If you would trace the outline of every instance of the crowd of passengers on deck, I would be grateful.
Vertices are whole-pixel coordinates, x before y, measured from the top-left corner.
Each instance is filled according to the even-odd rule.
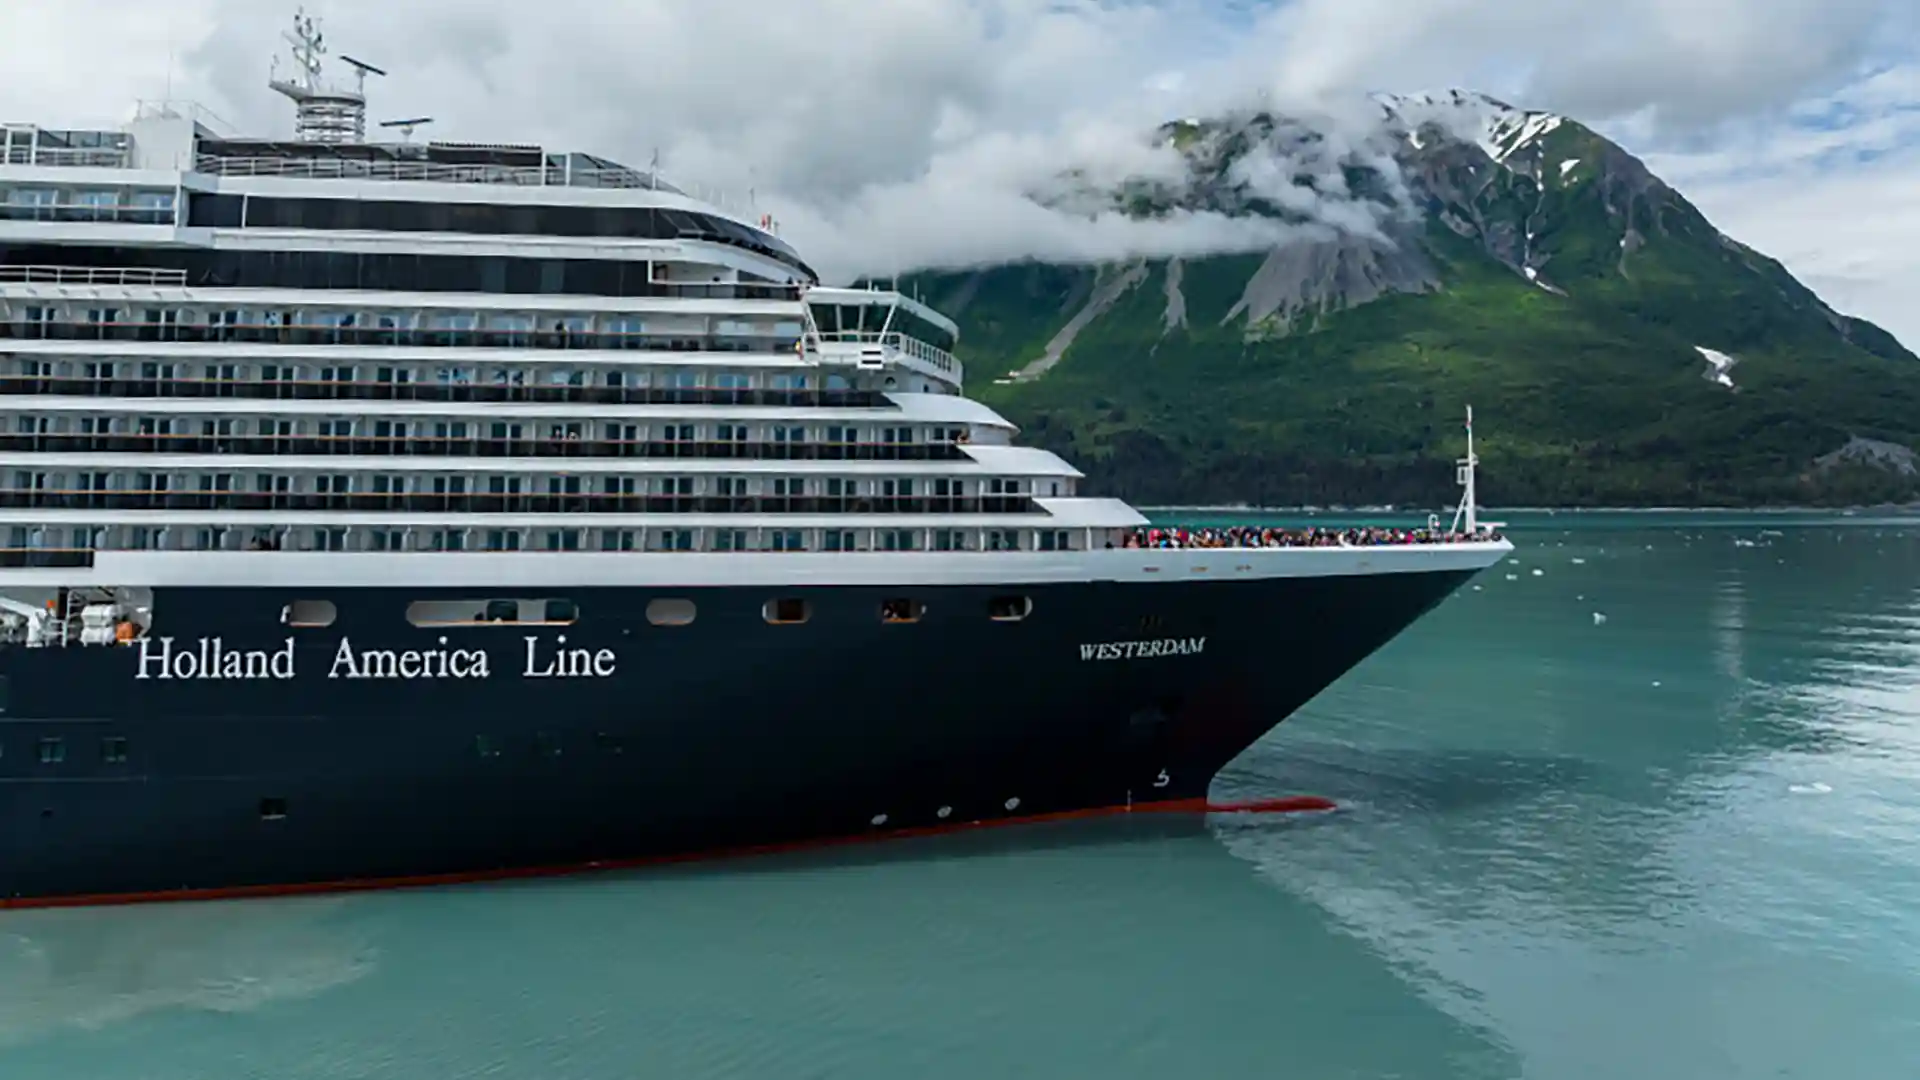
[[[1497,533],[1482,532],[1479,536],[1423,527],[1411,529],[1375,526],[1286,528],[1250,526],[1223,527],[1160,527],[1136,529],[1127,536],[1124,546],[1130,548],[1235,548],[1346,547],[1457,543],[1498,538]]]

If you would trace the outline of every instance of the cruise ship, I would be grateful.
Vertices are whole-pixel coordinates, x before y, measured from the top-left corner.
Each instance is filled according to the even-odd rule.
[[[483,879],[1111,808],[1198,807],[1222,765],[1512,547],[1475,520],[1417,543],[1217,547],[1138,545],[1139,511],[1081,490],[1082,473],[964,394],[954,321],[897,290],[826,287],[771,219],[591,153],[418,138],[422,116],[367,127],[365,62],[332,80],[313,24],[295,18],[290,73],[270,84],[293,102],[292,138],[244,138],[196,106],[144,104],[120,131],[0,127],[0,862],[0,906],[214,897]]]

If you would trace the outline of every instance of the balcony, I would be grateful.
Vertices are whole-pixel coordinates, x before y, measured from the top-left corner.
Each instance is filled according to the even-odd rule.
[[[364,492],[342,493],[224,490],[170,491],[0,489],[0,510],[329,512],[523,514],[650,514],[813,515],[1030,514],[1048,517],[1028,496],[943,497],[933,496],[784,497],[766,496],[671,495],[584,492]]]
[[[751,442],[736,440],[634,440],[395,436],[268,436],[121,433],[117,434],[0,434],[0,452],[67,453],[183,454],[287,456],[588,459],[953,462],[973,460],[959,447],[950,443]],[[359,468],[378,468],[371,463],[359,463]]]
[[[23,266],[0,266],[0,284],[102,285],[183,287],[186,283],[186,271],[170,269],[126,268],[66,266]],[[20,336],[15,324],[0,323],[0,338]]]
[[[0,375],[0,397],[38,395],[93,397],[122,412],[152,404],[137,399],[238,399],[268,401],[401,401],[457,404],[494,403],[894,409],[882,392],[866,390],[812,390],[681,388],[630,386],[544,385],[537,383],[457,383],[360,380],[262,380],[171,378],[59,378],[44,376]],[[10,408],[29,409],[29,402],[13,402]]]

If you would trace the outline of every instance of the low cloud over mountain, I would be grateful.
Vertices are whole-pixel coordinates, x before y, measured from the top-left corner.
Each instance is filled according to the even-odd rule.
[[[657,149],[675,178],[725,187],[783,220],[785,232],[834,277],[1020,256],[1077,259],[1256,248],[1288,235],[1270,224],[1254,235],[1205,213],[1145,220],[1036,210],[1028,196],[1071,165],[1097,176],[1150,174],[1171,162],[1144,138],[1166,119],[1264,107],[1296,116],[1351,113],[1370,91],[1462,86],[1583,120],[1637,147],[1689,154],[1745,147],[1760,161],[1796,108],[1878,73],[1912,70],[1920,9],[1896,0],[1537,0],[1520,6],[1492,0],[798,0],[777,4],[717,4],[700,0],[544,0],[534,17],[520,0],[327,0],[307,6],[324,19],[333,46],[391,69],[372,89],[377,113],[433,116],[439,138],[567,144],[642,163]],[[0,116],[59,125],[116,121],[134,97],[194,96],[250,131],[285,131],[286,105],[262,87],[288,9],[251,0],[10,0],[0,12]],[[1325,199],[1324,223],[1337,229],[1381,220],[1370,208]],[[1902,249],[1871,249],[1876,269],[1920,248],[1920,236]],[[1723,205],[1758,216],[1729,187]],[[1902,187],[1881,185],[1878,198],[1899,199]],[[1362,145],[1367,133],[1337,126]]]

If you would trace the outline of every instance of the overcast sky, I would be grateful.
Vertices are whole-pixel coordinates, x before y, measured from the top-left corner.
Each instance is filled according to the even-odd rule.
[[[656,148],[670,177],[722,185],[782,218],[784,233],[831,276],[931,261],[1212,249],[1246,239],[1203,219],[1162,226],[1092,223],[1037,212],[1021,194],[1068,162],[1113,175],[1156,168],[1136,134],[1165,118],[1206,113],[1259,94],[1305,107],[1357,93],[1466,87],[1580,118],[1642,155],[1728,233],[1777,257],[1839,309],[1872,318],[1920,349],[1920,4],[1905,0],[948,0],[310,0],[333,49],[390,69],[370,90],[375,118],[431,114],[435,138],[564,144],[643,165]],[[263,85],[292,5],[259,0],[0,0],[0,119],[58,126],[117,125],[137,98],[195,99],[247,132],[286,133],[291,109]]]

